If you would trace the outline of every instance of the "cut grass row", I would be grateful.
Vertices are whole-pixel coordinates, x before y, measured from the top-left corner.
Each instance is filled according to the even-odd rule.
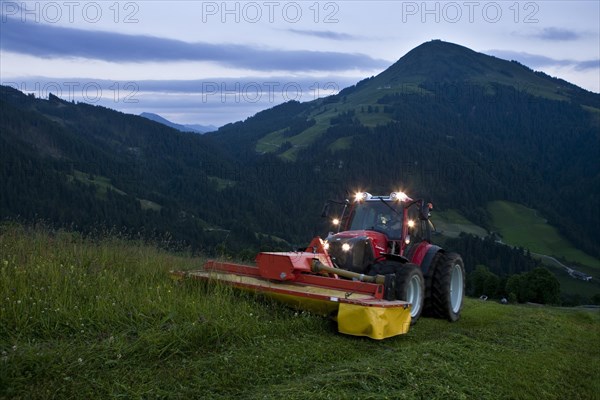
[[[599,393],[600,351],[596,343],[600,332],[599,312],[508,306],[468,299],[460,322],[452,324],[440,320],[422,319],[408,334],[382,341],[339,335],[331,321],[225,288],[170,280],[168,270],[197,268],[204,260],[183,255],[170,254],[145,244],[114,239],[89,240],[72,233],[52,233],[15,227],[1,227],[0,238],[0,398],[32,399],[43,398],[161,398],[330,399],[349,398],[372,399],[592,399]]]

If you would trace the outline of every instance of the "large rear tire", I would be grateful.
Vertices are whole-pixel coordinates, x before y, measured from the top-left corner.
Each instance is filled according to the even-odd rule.
[[[419,267],[414,264],[405,264],[400,268],[396,270],[396,299],[406,301],[411,304],[411,325],[414,325],[418,320],[423,310],[425,294],[424,279],[423,275]]]
[[[465,283],[465,275],[464,264],[461,257],[455,253],[438,253],[433,264],[428,285],[427,312],[432,316],[448,320],[453,322],[458,320],[464,303]]]

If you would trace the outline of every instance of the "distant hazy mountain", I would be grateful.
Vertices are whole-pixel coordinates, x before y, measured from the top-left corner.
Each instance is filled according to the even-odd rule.
[[[188,128],[194,129],[199,132],[202,133],[210,132],[218,130],[218,127],[213,125],[190,124],[189,124],[185,124],[184,126]]]
[[[140,114],[140,116],[173,128],[178,130],[182,132],[191,132],[198,133],[202,134],[207,132],[216,131],[218,127],[211,125],[189,124],[179,124],[172,122],[157,114],[144,112]]]

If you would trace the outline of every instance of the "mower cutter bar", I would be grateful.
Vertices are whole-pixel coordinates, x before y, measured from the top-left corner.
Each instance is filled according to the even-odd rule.
[[[375,339],[382,339],[406,333],[410,325],[410,303],[398,300],[388,301],[383,299],[384,285],[337,278],[337,276],[319,275],[310,272],[310,265],[306,269],[305,264],[314,262],[314,254],[307,252],[293,252],[289,253],[260,253],[257,258],[257,266],[252,266],[215,261],[208,261],[202,270],[172,272],[174,277],[196,279],[224,284],[270,297],[283,302],[295,308],[309,311],[317,314],[329,316],[333,315],[337,320],[339,332],[351,335],[366,336]]]

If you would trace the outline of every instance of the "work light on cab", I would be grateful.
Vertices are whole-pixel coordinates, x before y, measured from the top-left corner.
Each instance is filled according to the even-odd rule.
[[[355,201],[357,202],[361,202],[367,200],[369,200],[372,196],[370,193],[366,192],[357,192],[355,195]]]
[[[390,199],[393,201],[398,201],[403,202],[411,199],[404,193],[405,192],[399,191],[397,192],[392,192],[390,195]]]

